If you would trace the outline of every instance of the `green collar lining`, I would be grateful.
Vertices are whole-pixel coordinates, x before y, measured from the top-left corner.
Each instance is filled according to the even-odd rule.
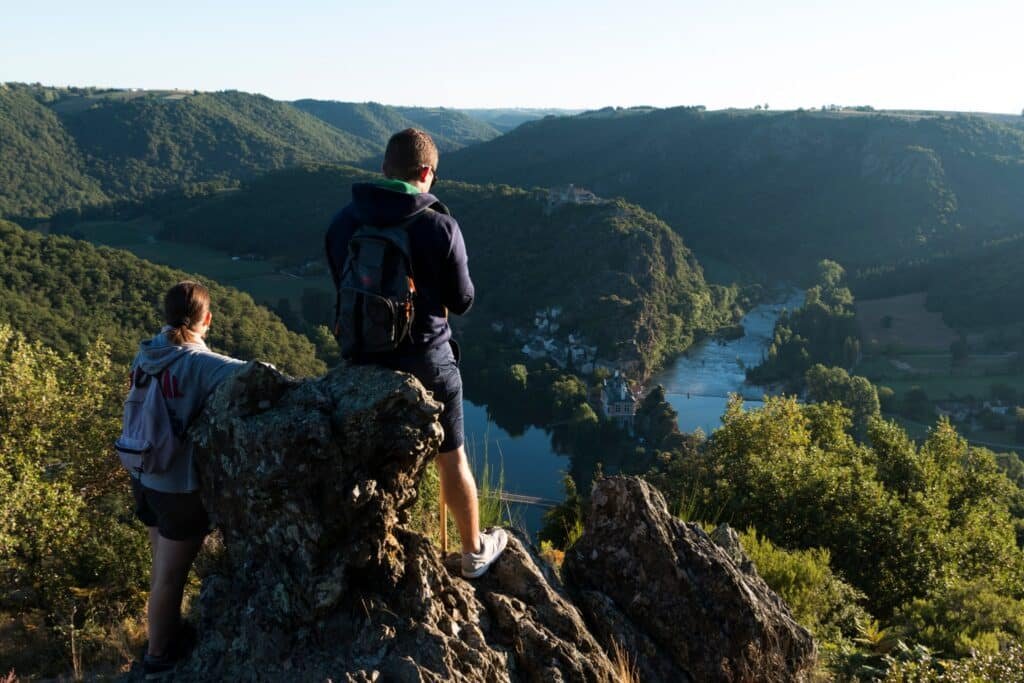
[[[393,191],[410,195],[416,195],[421,194],[420,190],[411,184],[402,180],[392,179],[384,179],[374,183],[378,186]]]

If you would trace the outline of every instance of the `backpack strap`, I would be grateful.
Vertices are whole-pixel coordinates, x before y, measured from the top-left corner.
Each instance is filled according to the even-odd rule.
[[[159,390],[162,401],[167,401],[163,393],[164,389],[161,385],[161,375],[169,371],[172,366],[176,364],[179,359],[175,359],[158,373],[154,374],[148,373],[139,366],[135,366],[131,371],[131,376],[132,386],[149,391],[151,384],[155,383],[157,392]],[[173,434],[178,438],[183,438],[188,428],[178,420],[173,419],[170,421]]]

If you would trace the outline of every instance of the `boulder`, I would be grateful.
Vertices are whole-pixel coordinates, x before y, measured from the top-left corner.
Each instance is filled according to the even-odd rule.
[[[737,545],[729,551],[716,544],[698,525],[683,523],[669,513],[662,495],[645,481],[631,477],[608,477],[595,484],[583,535],[566,555],[562,570],[565,581],[593,631],[607,648],[618,642],[635,654],[641,680],[746,681],[790,681],[810,678],[816,661],[816,646],[810,633],[796,622],[782,600],[763,582]]]

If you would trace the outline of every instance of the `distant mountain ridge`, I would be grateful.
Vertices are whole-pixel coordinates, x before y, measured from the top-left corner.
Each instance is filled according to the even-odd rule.
[[[67,209],[120,200],[137,200],[170,190],[211,182],[231,184],[276,168],[314,161],[356,163],[377,153],[374,144],[327,124],[291,106],[262,96],[236,92],[200,93],[173,91],[151,93],[48,88],[6,83],[0,90],[0,157],[4,162],[0,185],[0,216],[18,218],[42,218]]]
[[[382,152],[390,136],[397,131],[411,127],[423,129],[430,133],[442,152],[453,151],[474,143],[487,141],[501,135],[498,129],[461,111],[444,107],[434,108],[392,106],[371,102],[361,103],[304,99],[290,103],[295,107],[310,114],[339,129],[356,135],[373,144]]]
[[[506,182],[524,186],[556,186],[574,183],[605,197],[622,196],[651,210],[677,228],[697,253],[789,276],[797,269],[810,269],[820,258],[835,258],[856,267],[926,255],[964,239],[981,240],[1016,232],[1024,223],[1024,131],[989,117],[878,114],[869,112],[707,112],[699,107],[661,110],[605,110],[526,123],[502,137],[447,156],[448,175],[471,182]]]
[[[311,161],[356,161],[374,153],[372,146],[355,136],[332,127],[285,104],[263,96],[232,91],[191,95],[180,99],[158,98],[137,98],[125,102],[102,100],[90,108],[59,117],[85,155],[91,175],[100,179],[108,195],[135,199],[190,183],[245,178],[273,169]]]
[[[524,123],[551,116],[571,116],[579,113],[583,110],[551,108],[472,108],[460,110],[468,115],[492,126],[503,133],[508,131]]]
[[[414,126],[431,132],[444,152],[498,137],[499,130],[458,110],[303,100],[293,103],[277,101],[261,95],[232,91],[225,92],[106,90],[91,88],[58,88],[12,83],[0,85],[0,217],[41,220],[61,211],[117,201],[137,201],[160,193],[210,183],[229,186],[272,170],[308,163],[339,163],[377,167],[388,137],[397,130]]]

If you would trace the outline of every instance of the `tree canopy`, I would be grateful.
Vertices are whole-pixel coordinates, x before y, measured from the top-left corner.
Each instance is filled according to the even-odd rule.
[[[43,236],[0,220],[0,322],[10,325],[32,340],[43,342],[56,351],[81,353],[101,339],[110,344],[115,362],[125,364],[134,356],[140,341],[155,334],[162,325],[160,305],[166,289],[190,275],[142,260],[129,253],[59,236]],[[274,363],[283,370],[297,375],[317,374],[325,370],[310,340],[287,330],[275,314],[255,304],[248,295],[199,277],[210,288],[214,321],[208,340],[212,347],[244,359],[258,359]]]
[[[865,607],[878,618],[900,625],[907,637],[949,654],[966,654],[973,648],[991,652],[1024,636],[1024,556],[1017,544],[1011,506],[1018,493],[988,450],[970,447],[946,421],[940,422],[919,446],[896,423],[871,418],[865,444],[851,437],[851,411],[837,403],[801,405],[791,398],[769,397],[762,408],[745,410],[741,399],[733,398],[723,418],[723,425],[700,450],[680,451],[663,463],[654,478],[673,503],[697,511],[698,520],[713,516],[741,528],[751,526],[780,547],[794,550],[827,549],[832,569],[866,596]]]

